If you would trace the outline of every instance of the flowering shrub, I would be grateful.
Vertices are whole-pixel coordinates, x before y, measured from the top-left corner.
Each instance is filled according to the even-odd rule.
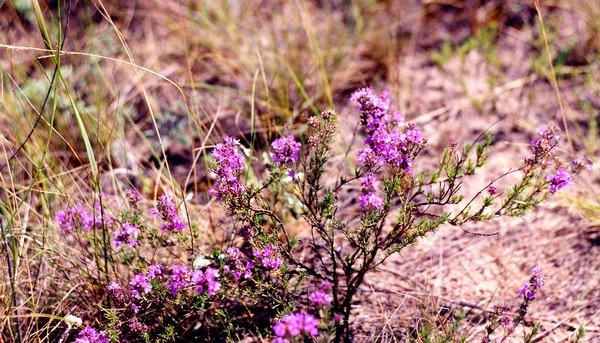
[[[300,140],[289,134],[273,141],[265,177],[251,182],[243,177],[248,166],[239,141],[229,136],[212,151],[214,182],[209,193],[217,199],[234,219],[234,238],[222,249],[215,249],[208,255],[196,255],[195,249],[179,249],[185,257],[181,262],[157,262],[150,249],[170,245],[174,240],[185,245],[188,225],[180,218],[180,207],[172,196],[160,195],[157,206],[148,212],[161,219],[160,230],[148,220],[139,195],[132,191],[126,191],[128,206],[117,214],[107,210],[90,212],[78,204],[58,212],[56,220],[66,235],[85,234],[96,245],[103,245],[105,267],[98,274],[103,275],[108,307],[106,334],[111,340],[197,339],[238,338],[248,333],[272,337],[279,343],[332,335],[335,341],[351,341],[350,322],[352,301],[368,273],[384,262],[390,256],[410,246],[443,224],[456,225],[487,220],[506,215],[520,216],[546,197],[571,183],[572,175],[552,151],[559,142],[558,129],[550,124],[539,129],[537,138],[531,142],[531,154],[518,166],[493,180],[469,197],[461,191],[462,179],[473,174],[485,164],[492,139],[489,133],[482,134],[475,142],[458,149],[456,142],[444,150],[436,169],[419,169],[419,156],[428,144],[418,128],[394,112],[387,95],[379,96],[370,89],[360,89],[350,98],[361,115],[361,122],[365,135],[364,145],[357,154],[355,168],[332,183],[324,182],[337,128],[337,117],[332,109],[308,118],[308,132]],[[514,325],[522,321],[528,305],[544,282],[538,269],[520,292],[524,302]],[[287,216],[294,216],[307,223],[308,235],[293,235]],[[498,190],[497,180],[511,174],[520,175],[511,189]],[[355,201],[348,203],[339,200],[341,190],[360,188]],[[125,266],[127,281],[109,279]],[[509,325],[498,309],[498,322]],[[494,321],[489,327],[488,337],[498,325]],[[103,232],[102,239],[93,235],[96,229]],[[85,328],[80,337],[93,337]],[[100,254],[96,253],[91,259],[98,261]],[[109,262],[120,264],[109,269]]]

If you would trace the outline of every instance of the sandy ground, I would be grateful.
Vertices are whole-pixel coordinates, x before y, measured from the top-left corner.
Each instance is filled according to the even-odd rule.
[[[507,303],[514,311],[520,306],[516,290],[528,279],[531,268],[537,263],[545,270],[547,281],[540,295],[529,309],[530,323],[540,320],[542,327],[539,342],[565,342],[571,339],[580,324],[587,328],[586,342],[600,341],[600,249],[598,230],[576,212],[564,195],[559,194],[523,218],[503,218],[482,224],[462,228],[447,226],[425,238],[418,244],[393,257],[378,271],[370,275],[354,308],[355,327],[360,341],[393,340],[396,335],[418,326],[417,319],[425,313],[432,315],[445,308],[467,312],[466,320],[476,324],[495,303]],[[453,139],[471,139],[502,116],[506,117],[492,129],[496,137],[490,155],[490,161],[473,183],[473,188],[518,163],[528,154],[528,143],[538,125],[547,122],[561,123],[556,94],[547,80],[531,76],[524,42],[507,34],[500,39],[499,57],[504,71],[501,84],[492,93],[486,86],[487,75],[483,57],[475,51],[467,55],[466,62],[469,66],[464,74],[454,63],[459,63],[458,59],[450,60],[444,70],[432,66],[422,54],[416,53],[397,67],[408,86],[400,91],[405,99],[410,99],[405,113],[422,127],[433,151],[438,150]],[[575,79],[561,81],[560,87],[569,115],[577,116],[576,104],[582,84]],[[494,94],[497,99],[493,108],[490,101],[484,102],[483,111],[469,100],[475,96],[488,100]],[[483,325],[471,326],[468,342],[477,341],[484,329]],[[578,187],[585,187],[590,174],[577,180]],[[496,233],[492,236],[480,236],[467,233],[461,229],[484,234]],[[515,58],[524,63],[513,63]],[[515,342],[522,337],[516,334]]]

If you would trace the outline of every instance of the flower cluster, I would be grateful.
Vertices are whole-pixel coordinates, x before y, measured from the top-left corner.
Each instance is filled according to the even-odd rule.
[[[185,223],[180,219],[177,208],[173,199],[171,196],[164,194],[159,197],[158,201],[157,208],[153,210],[154,215],[159,214],[165,223],[162,225],[161,230],[166,231],[182,231],[185,227]]]
[[[547,176],[547,181],[550,183],[549,188],[549,193],[554,193],[559,190],[572,184],[573,182],[573,177],[565,168],[559,167],[555,174],[551,174]]]
[[[146,274],[148,278],[153,279],[154,279],[163,275],[163,268],[161,265],[153,264],[149,266]]]
[[[396,119],[401,122],[401,116],[389,113],[391,105],[385,93],[381,96],[376,95],[371,88],[364,88],[356,91],[351,95],[350,100],[355,104],[357,109],[362,112],[361,119],[361,123],[369,136],[377,131],[385,128],[390,119]]]
[[[55,218],[63,232],[70,233],[80,228],[84,231],[88,232],[92,229],[94,221],[93,215],[88,211],[84,207],[82,204],[76,204],[76,205],[68,207],[62,210],[58,211]]]
[[[332,295],[330,293],[332,289],[332,284],[328,282],[322,282],[320,286],[315,291],[311,293],[309,299],[312,305],[320,309],[328,306],[332,303],[333,299]]]
[[[527,303],[535,299],[535,297],[538,291],[543,285],[545,280],[544,276],[540,267],[536,265],[532,270],[532,274],[529,281],[522,286],[518,291],[518,295],[522,296]]]
[[[425,141],[422,137],[420,130],[413,124],[403,125],[403,121],[400,115],[390,110],[390,103],[386,95],[378,96],[371,89],[367,88],[356,91],[350,98],[356,104],[356,108],[361,111],[361,122],[367,134],[366,145],[359,153],[358,160],[369,169],[379,166],[388,166],[395,170],[402,170],[409,173],[416,153],[425,146]]]
[[[279,166],[291,165],[296,163],[298,159],[301,146],[301,144],[295,140],[293,135],[287,135],[289,136],[284,136],[273,141],[271,145],[272,151],[270,155],[273,162]]]
[[[214,166],[212,170],[216,175],[216,179],[214,187],[209,190],[209,194],[216,197],[218,201],[228,197],[237,197],[241,195],[244,189],[239,177],[244,168],[244,156],[238,151],[239,141],[230,137],[226,137],[224,142],[217,144],[212,154],[214,162]]]
[[[245,279],[251,276],[251,272],[255,265],[250,261],[246,259],[244,254],[236,247],[233,246],[226,249],[228,263],[224,267],[224,271],[227,273],[231,273],[233,277],[237,280],[241,278]]]
[[[113,239],[115,247],[119,247],[125,243],[132,247],[137,246],[137,240],[139,233],[139,228],[134,224],[126,222],[121,224],[120,228],[114,231],[113,235]]]
[[[169,282],[169,286],[168,286],[172,296],[176,297],[180,289],[187,287],[189,283],[190,277],[190,269],[188,265],[183,264],[171,265],[171,273]]]
[[[147,325],[142,323],[138,318],[134,317],[128,321],[128,328],[133,332],[147,333],[149,329]]]
[[[325,169],[331,164],[330,158],[337,126],[334,111],[328,110],[309,118],[306,137],[283,136],[271,142],[269,176],[263,180],[258,173],[252,187],[244,182],[245,155],[238,140],[228,137],[213,150],[211,168],[215,181],[210,193],[227,206],[234,225],[241,227],[225,251],[213,250],[210,255],[196,258],[193,264],[171,262],[165,265],[148,265],[155,259],[142,245],[146,238],[152,250],[165,242],[162,237],[155,237],[155,230],[149,230],[141,209],[143,197],[137,192],[126,190],[124,203],[117,220],[113,219],[110,234],[115,247],[137,247],[113,255],[115,263],[135,268],[128,281],[112,281],[106,288],[117,320],[109,324],[111,338],[124,341],[142,336],[152,341],[162,334],[167,325],[173,328],[172,339],[197,339],[222,331],[222,324],[235,329],[231,337],[242,331],[264,334],[269,328],[275,342],[295,342],[317,340],[320,323],[324,331],[335,330],[336,340],[351,338],[350,326],[352,297],[360,290],[361,278],[397,249],[414,244],[416,240],[442,223],[429,214],[443,213],[442,205],[455,203],[437,192],[437,183],[446,182],[448,191],[441,187],[439,192],[454,195],[460,188],[448,180],[469,175],[469,155],[456,152],[457,142],[451,142],[452,150],[445,152],[439,173],[425,181],[426,173],[413,178],[413,162],[426,143],[419,129],[394,112],[387,96],[376,94],[370,89],[361,89],[351,96],[360,114],[365,137],[364,145],[358,154],[359,169],[349,177],[344,171],[334,183]],[[552,150],[559,140],[555,126],[543,126],[538,131],[539,137],[531,142],[532,155],[524,166],[527,181],[542,178],[526,184],[544,195],[555,192],[570,184],[575,170],[546,168],[546,161],[555,161]],[[523,320],[529,303],[538,296],[544,281],[539,268],[535,268],[530,279],[518,292],[522,304],[516,317],[505,306],[496,308],[488,323],[486,340],[498,329],[509,335]],[[98,235],[101,231],[93,229],[108,221],[96,202],[93,207],[78,204],[58,212],[56,219],[64,232],[83,231]],[[177,198],[162,194],[152,214],[161,217],[158,227],[169,234],[183,230],[187,224],[179,214]],[[349,182],[361,184],[357,204],[363,217],[357,220],[345,213],[348,204],[337,198]],[[294,231],[286,231],[296,222],[287,220],[290,215],[308,220],[312,235],[293,237]],[[79,343],[101,341],[108,335],[87,327],[77,338]],[[303,175],[294,182],[280,187],[279,178],[284,171]],[[181,237],[182,259],[189,259],[196,249],[190,247],[188,237]],[[484,202],[499,198],[504,192],[489,184]],[[179,323],[179,318],[190,318],[200,328],[192,333]],[[303,283],[312,277],[332,281],[307,285]],[[295,307],[294,312],[281,316],[278,311]],[[479,167],[480,149],[477,144],[477,159],[472,162]],[[440,210],[428,211],[432,203],[439,204]],[[287,245],[277,239],[283,234],[289,239]],[[338,278],[332,276],[336,269],[346,273]],[[210,315],[218,312],[221,319],[215,321]],[[289,201],[293,206],[280,206],[282,201]],[[305,255],[304,246],[312,250]],[[513,199],[522,199],[517,193]]]
[[[194,271],[191,276],[192,283],[196,285],[195,289],[199,294],[206,293],[211,296],[216,294],[221,288],[221,283],[217,279],[219,276],[219,271],[214,268],[208,267],[205,271],[199,270]]]
[[[356,108],[361,111],[361,122],[367,134],[365,142],[365,147],[358,152],[358,161],[369,171],[386,166],[393,172],[402,172],[410,173],[414,158],[420,149],[424,147],[426,143],[421,134],[420,130],[413,124],[404,124],[400,115],[391,111],[391,105],[386,94],[378,96],[369,88],[357,90],[350,98],[356,104]],[[366,212],[380,209],[383,205],[383,199],[380,194],[378,181],[373,172],[369,172],[361,178],[361,187],[360,206],[362,211]]]
[[[120,285],[116,282],[114,281],[112,281],[108,284],[107,289],[112,293],[113,293],[117,291],[121,290],[121,289]]]
[[[318,321],[315,316],[305,313],[290,313],[281,318],[278,322],[274,324],[272,328],[276,338],[273,342],[276,343],[281,343],[288,342],[296,337],[303,335],[307,335],[313,337],[318,335]]]
[[[360,206],[363,211],[368,211],[380,209],[383,204],[383,200],[378,190],[379,188],[379,182],[373,173],[368,173],[360,179],[361,183],[361,187]]]
[[[215,295],[221,288],[221,283],[218,281],[219,275],[219,270],[208,266],[204,271],[199,269],[192,271],[187,264],[176,264],[171,266],[169,275],[165,275],[165,268],[159,265],[150,265],[146,273],[137,273],[130,282],[130,294],[134,299],[138,299],[152,291],[152,285],[151,281],[154,280],[162,284],[169,290],[172,297],[176,298],[181,290],[189,286],[193,286],[198,293],[206,293],[210,295]],[[117,284],[111,283],[108,287],[109,291],[116,295],[120,288]]]
[[[128,296],[119,283],[115,281],[111,281],[106,287],[106,291],[107,290],[110,297],[114,300],[119,303],[123,303],[127,300]]]
[[[114,219],[106,212],[102,211],[99,202],[95,200],[94,205],[94,213],[88,210],[80,203],[73,206],[69,206],[64,209],[58,211],[55,218],[63,232],[68,234],[73,232],[75,230],[80,229],[86,232],[90,232],[92,229],[101,227],[103,225],[109,227],[113,225]]]
[[[253,249],[253,253],[255,260],[265,267],[269,269],[278,269],[281,265],[283,261],[279,258],[275,256],[277,251],[275,247],[271,244],[267,244],[263,249],[257,248]]]
[[[98,331],[92,327],[88,326],[81,330],[75,340],[75,343],[109,343],[110,341],[106,332],[104,331]]]
[[[150,293],[152,289],[152,286],[147,275],[140,273],[136,274],[132,279],[129,284],[131,286],[130,291],[133,298],[139,299],[144,295]]]
[[[101,210],[99,202],[95,200],[94,205],[94,213],[86,209],[80,202],[74,206],[69,206],[66,208],[57,212],[55,219],[62,230],[66,233],[70,233],[77,229],[81,229],[85,232],[90,232],[92,229],[100,227],[103,225],[110,226],[114,223],[114,219],[108,213],[104,213],[103,218],[100,214],[104,211]]]

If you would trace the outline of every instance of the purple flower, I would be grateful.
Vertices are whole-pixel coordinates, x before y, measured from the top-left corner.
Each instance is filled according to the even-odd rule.
[[[277,251],[275,247],[271,244],[267,244],[264,248],[261,249],[257,248],[253,249],[253,254],[255,259],[263,266],[267,268],[272,270],[277,269],[281,266],[282,262],[283,261],[279,258],[275,256]]]
[[[132,247],[137,246],[137,238],[139,234],[139,230],[137,226],[131,223],[126,222],[121,225],[121,227],[114,232],[113,237],[115,247],[119,247],[125,243]]]
[[[313,337],[318,335],[318,320],[313,315],[304,313],[291,313],[286,315],[273,325],[272,328],[278,342],[284,342],[289,339],[302,335],[307,335]]]
[[[76,339],[75,338],[75,343],[110,343],[107,333],[104,331],[98,331],[92,327],[86,326],[87,327],[80,331]]]
[[[535,296],[535,289],[532,289],[531,285],[528,283],[524,283],[520,289],[519,288],[518,294],[529,300],[533,300]]]
[[[381,129],[372,133],[366,140],[366,142],[377,155],[380,161],[393,165],[401,165],[404,160],[403,150],[405,150],[406,144],[406,137],[402,132],[390,131],[386,129]]]
[[[498,194],[498,191],[496,187],[492,185],[491,185],[487,188],[487,192],[491,195],[495,195]]]
[[[412,123],[407,123],[405,135],[407,142],[416,146],[424,145],[425,141],[423,138],[419,128],[414,124]]]
[[[165,224],[162,225],[161,230],[166,231],[180,231],[185,228],[185,224],[180,218],[178,213],[177,208],[172,197],[168,195],[164,194],[159,197],[157,207],[157,211],[161,216]]]
[[[279,138],[273,141],[271,145],[272,149],[270,156],[274,163],[280,166],[295,164],[298,160],[301,144],[295,140],[293,135],[287,135]]]
[[[138,299],[152,291],[152,285],[150,281],[162,275],[162,270],[161,266],[157,265],[150,265],[146,274],[140,273],[136,274],[132,279],[129,284],[131,286],[130,291],[132,297]],[[119,285],[113,282],[108,286],[111,291],[115,292],[119,289]]]
[[[362,194],[360,197],[360,207],[365,211],[377,210],[378,209],[383,205],[383,199],[377,194],[370,192],[369,192]]]
[[[361,193],[362,193],[359,199],[360,204],[360,208],[364,211],[370,211],[380,209],[383,205],[383,200],[379,193],[379,182],[373,173],[368,173],[360,179],[362,188]]]
[[[565,169],[559,166],[555,174],[551,174],[547,176],[547,181],[550,182],[549,189],[549,193],[554,193],[559,190],[565,187],[570,186],[573,182],[573,178],[571,174]]]
[[[366,167],[370,169],[375,167],[376,166],[380,166],[384,164],[384,162],[370,147],[366,146],[358,152],[358,159],[357,157],[358,162],[362,164]]]
[[[330,305],[333,300],[333,297],[328,293],[322,289],[319,289],[315,291],[310,295],[310,301],[314,306],[318,308],[322,308]]]
[[[538,291],[544,284],[545,278],[539,265],[536,265],[532,270],[531,276],[528,282],[522,285],[517,294],[521,296],[525,299],[524,300],[528,302],[534,300],[536,295]]]
[[[215,295],[221,288],[221,283],[217,280],[219,276],[219,271],[214,268],[208,267],[205,271],[199,270],[193,271],[191,279],[192,283],[196,286],[195,289],[197,292],[201,294],[206,292],[209,295]]]
[[[238,151],[239,141],[230,137],[226,137],[224,142],[217,144],[212,154],[215,164],[212,170],[216,175],[216,179],[214,187],[209,190],[209,194],[215,196],[219,201],[229,197],[237,197],[241,195],[244,189],[240,181],[240,176],[244,168],[244,156]]]
[[[77,204],[74,206],[70,206],[62,210],[58,211],[55,218],[63,232],[68,234],[78,229],[82,229],[85,232],[90,232],[94,225],[94,216],[87,210],[86,210],[82,204]]]
[[[148,331],[148,326],[140,322],[138,318],[134,317],[129,321],[129,323],[128,325],[130,330],[134,332],[142,332],[144,333]]]
[[[532,269],[532,273],[531,280],[534,286],[538,289],[542,287],[545,281],[545,276],[542,271],[541,266],[537,265]]]
[[[114,299],[120,302],[124,300],[125,300],[126,295],[123,291],[121,287],[117,282],[113,281],[111,281],[106,287],[110,296]]]
[[[241,259],[243,257],[243,253],[240,251],[238,247],[234,246],[231,246],[227,248],[226,253],[228,258],[233,261],[237,261]]]
[[[299,179],[299,177],[296,171],[292,170],[289,170],[288,172],[288,176],[294,181],[300,180]]]
[[[151,292],[152,287],[146,275],[139,273],[134,275],[133,279],[129,283],[131,287],[130,291],[133,298],[139,299],[143,295]]]
[[[188,286],[190,278],[190,270],[188,265],[182,264],[177,265],[171,265],[171,274],[169,284],[169,288],[172,296],[175,297],[177,296],[179,290],[183,288]]]
[[[365,141],[366,145],[358,154],[358,161],[369,169],[379,166],[387,165],[394,171],[403,171],[410,173],[414,157],[426,143],[419,129],[413,124],[404,125],[401,117],[397,114],[390,111],[390,103],[386,95],[377,96],[370,88],[357,90],[350,98],[356,104],[356,108],[361,111],[361,122],[367,134]],[[372,198],[377,199],[366,195],[365,200]]]
[[[350,100],[355,103],[357,109],[362,112],[361,120],[363,125],[367,131],[368,135],[383,127],[387,125],[387,123],[390,119],[390,104],[386,97],[380,97],[375,94],[371,88],[364,88],[356,91],[351,95]]]
[[[502,325],[506,326],[510,324],[511,320],[512,319],[508,316],[503,316],[501,320]]]
[[[558,129],[553,125],[542,125],[537,129],[537,133],[541,140],[542,139],[546,139],[550,141],[555,142],[559,140]]]
[[[116,282],[115,281],[111,281],[107,287],[107,288],[110,292],[114,292],[119,290],[121,289],[120,285]]]
[[[246,260],[246,256],[236,247],[233,246],[228,248],[226,252],[227,254],[228,263],[232,264],[233,271],[229,265],[225,265],[225,272],[232,274],[235,279],[246,278],[251,277],[251,271],[254,267],[254,264],[251,262]]]
[[[154,279],[162,275],[163,273],[163,268],[161,265],[153,264],[148,267],[148,270],[146,274],[148,278],[153,279]]]

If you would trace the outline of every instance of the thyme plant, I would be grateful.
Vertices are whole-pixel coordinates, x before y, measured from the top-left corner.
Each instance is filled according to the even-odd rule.
[[[464,179],[476,173],[486,162],[493,136],[486,131],[472,143],[459,148],[455,142],[442,152],[437,168],[418,170],[418,159],[428,144],[418,127],[405,121],[393,108],[387,96],[375,94],[371,89],[360,89],[350,97],[360,114],[360,122],[365,138],[352,169],[333,181],[329,171],[338,124],[337,113],[329,109],[308,118],[306,134],[299,139],[289,134],[272,141],[270,153],[264,156],[265,171],[263,179],[246,180],[247,170],[259,159],[244,154],[245,148],[230,136],[212,150],[212,170],[214,181],[209,193],[224,206],[233,220],[232,237],[223,248],[201,256],[187,243],[196,230],[180,216],[180,206],[171,195],[162,195],[152,210],[144,206],[140,195],[132,191],[126,192],[127,203],[119,210],[98,208],[88,209],[78,203],[58,212],[56,219],[65,237],[76,236],[76,242],[91,245],[92,249],[74,268],[86,271],[103,289],[107,299],[102,331],[87,326],[77,337],[80,342],[147,341],[175,339],[236,340],[247,334],[273,338],[275,342],[301,341],[321,336],[339,342],[352,341],[351,322],[352,303],[367,275],[393,255],[402,251],[444,224],[459,226],[471,222],[480,222],[503,216],[520,216],[551,194],[572,183],[572,175],[579,168],[569,168],[554,155],[559,140],[557,128],[551,125],[540,127],[537,138],[531,142],[531,153],[517,166],[492,180],[477,192],[465,192]],[[163,246],[183,254],[181,261],[160,261],[155,251]],[[528,302],[540,285],[533,283],[521,292],[526,302],[515,325],[523,320]],[[519,177],[511,189],[498,190],[498,180],[511,174]],[[106,241],[112,243],[108,258],[96,248]],[[501,318],[488,325],[486,340],[493,333]],[[98,238],[96,232],[111,232],[110,237]],[[111,268],[102,268],[101,259],[111,262]],[[350,199],[341,195],[348,190],[355,192]],[[298,234],[299,223],[307,229],[305,234]],[[149,211],[156,219],[147,218]]]
[[[350,319],[352,302],[367,274],[392,255],[401,251],[444,224],[456,225],[487,220],[502,216],[520,216],[547,196],[572,182],[572,175],[552,153],[558,141],[557,127],[545,125],[538,130],[538,138],[531,142],[531,154],[518,166],[493,180],[468,200],[462,192],[463,178],[473,175],[486,161],[486,153],[492,142],[492,135],[487,132],[459,150],[455,144],[443,151],[438,169],[433,171],[413,170],[414,163],[428,143],[414,124],[406,123],[398,113],[394,112],[386,95],[379,96],[370,89],[360,89],[350,97],[361,114],[361,125],[366,135],[363,148],[358,152],[356,168],[353,172],[341,177],[333,184],[326,184],[326,172],[337,127],[337,116],[333,110],[325,110],[320,115],[310,117],[304,147],[290,135],[273,141],[269,174],[259,185],[243,184],[240,178],[242,167],[236,163],[242,159],[234,147],[240,143],[229,139],[215,150],[217,182],[214,189],[217,197],[240,222],[252,228],[263,239],[275,245],[290,267],[330,285],[332,301],[330,310],[334,321],[335,342],[351,340]],[[297,215],[309,225],[311,235],[302,239],[294,237],[284,219],[275,211],[277,195],[283,193],[298,204]],[[494,184],[501,178],[518,172],[521,179],[509,190],[500,193]],[[339,196],[344,188],[358,186],[360,190],[356,204],[347,205]],[[230,169],[229,164],[234,164],[238,169]]]

